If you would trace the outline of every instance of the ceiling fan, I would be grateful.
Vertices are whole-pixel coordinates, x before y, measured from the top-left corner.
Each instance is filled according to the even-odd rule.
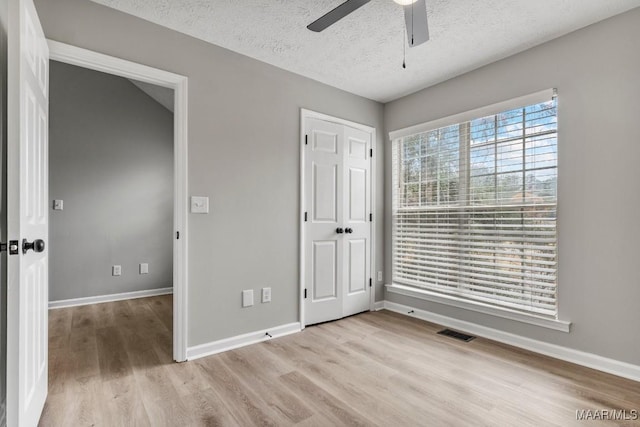
[[[403,6],[404,10],[407,35],[407,40],[410,47],[415,47],[429,40],[426,5],[426,0],[392,0]],[[369,2],[371,0],[347,0],[306,27],[313,32],[320,32],[327,28]]]

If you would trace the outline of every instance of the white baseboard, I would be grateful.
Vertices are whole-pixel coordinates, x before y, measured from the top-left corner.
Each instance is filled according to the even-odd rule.
[[[384,309],[384,307],[385,301],[376,301],[374,304],[374,311],[378,311]]]
[[[464,332],[469,333],[503,343],[594,369],[636,381],[640,381],[640,366],[573,349],[528,338],[491,328],[464,321],[408,306],[387,301],[384,301],[384,309],[420,319]]]
[[[292,323],[278,326],[272,328],[236,336],[187,348],[187,360],[192,360],[208,356],[248,345],[299,332],[301,331],[301,326],[299,322]],[[267,333],[272,336],[270,338]]]
[[[99,296],[53,301],[49,301],[49,309],[54,309],[78,306],[101,303],[118,301],[123,300],[140,298],[163,295],[172,294],[173,292],[173,287],[166,287],[168,288],[163,288],[130,292]]]

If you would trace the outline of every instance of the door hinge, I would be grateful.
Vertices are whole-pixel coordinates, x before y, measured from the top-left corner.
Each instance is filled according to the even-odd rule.
[[[180,234],[178,230],[176,233],[176,239],[179,239],[180,238]]]
[[[307,222],[308,218],[308,212],[305,212],[304,215],[304,221]]]
[[[373,150],[371,147],[370,152],[370,156],[372,159],[373,155]]]
[[[304,298],[307,299],[307,288],[305,288],[304,291]]]
[[[372,278],[370,278],[369,281],[369,287],[372,287]]]
[[[374,214],[370,213],[370,222],[374,221],[373,220],[373,215]]]
[[[305,145],[308,145],[308,135],[305,135]]]

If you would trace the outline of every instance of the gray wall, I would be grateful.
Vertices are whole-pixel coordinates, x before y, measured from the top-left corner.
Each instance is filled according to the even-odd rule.
[[[0,241],[7,242],[6,217],[6,173],[7,127],[7,33],[8,0],[0,0],[0,196]],[[0,427],[5,426],[6,406],[6,360],[7,346],[6,324],[7,308],[6,303],[7,289],[6,252],[1,252],[0,257]]]
[[[638,266],[640,227],[638,212],[640,205],[640,144],[638,138],[638,124],[640,117],[640,9],[636,9],[388,104],[385,110],[386,128],[390,131],[465,111],[547,88],[558,88],[559,142],[559,193],[558,198],[559,268],[558,274],[560,319],[573,321],[572,332],[568,334],[388,293],[388,300],[524,336],[640,365],[640,341],[637,336],[640,323],[640,270]],[[391,281],[390,248],[387,244],[387,282]],[[386,169],[391,170],[390,144],[387,144]],[[390,180],[386,181],[386,198],[391,196]],[[389,242],[391,221],[386,223],[386,235]],[[390,203],[385,217],[391,219]]]
[[[189,216],[189,292],[188,345],[192,346],[298,320],[299,277],[299,144],[300,108],[306,108],[376,127],[378,132],[377,154],[383,151],[383,105],[353,95],[139,19],[85,0],[37,0],[36,4],[46,34],[49,38],[184,75],[189,78],[189,194],[210,196],[210,214]],[[272,286],[272,303],[241,309],[241,290]],[[375,255],[376,265],[382,265],[384,242],[382,238],[383,176],[380,172],[377,182],[376,212],[379,247]],[[378,170],[382,171],[382,156],[377,155]],[[378,285],[378,300],[382,291]]]
[[[64,211],[50,211],[50,300],[54,301],[168,287],[172,286],[173,203],[173,114],[126,79],[66,64],[50,61],[50,198],[64,200]],[[122,265],[122,276],[113,277],[111,273],[111,265]],[[138,263],[149,263],[149,274],[139,275]]]

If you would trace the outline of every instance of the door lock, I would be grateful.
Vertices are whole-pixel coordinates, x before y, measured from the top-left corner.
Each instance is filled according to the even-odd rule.
[[[8,243],[0,243],[0,252],[3,252],[8,250],[10,255],[14,255],[18,254],[19,248],[18,242],[17,240],[13,240]]]

